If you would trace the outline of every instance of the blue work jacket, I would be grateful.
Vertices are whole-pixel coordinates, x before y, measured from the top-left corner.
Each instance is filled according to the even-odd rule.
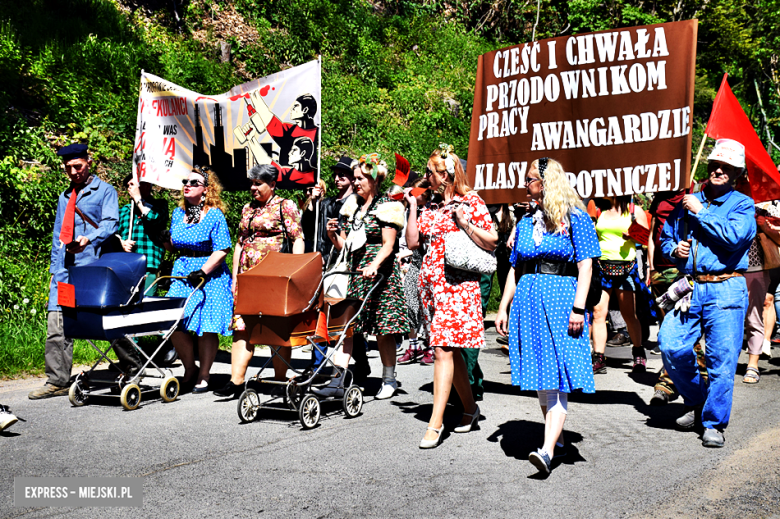
[[[703,191],[695,194],[704,206],[697,214],[684,210],[681,202],[674,210],[666,221],[661,234],[661,244],[663,255],[676,263],[678,271],[693,275],[694,255],[696,259],[696,274],[717,273],[748,270],[748,251],[756,233],[755,209],[753,200],[749,197],[733,190],[718,198],[711,200],[707,199]],[[680,241],[692,237],[690,253],[687,260],[671,256],[673,251]],[[683,237],[685,217],[687,213],[688,221],[688,233]]]
[[[76,205],[85,215],[98,225],[97,229],[85,221],[76,212],[73,235],[74,240],[79,236],[86,236],[90,241],[84,251],[78,254],[67,252],[65,246],[60,243],[59,237],[68,201],[74,191],[73,184],[59,196],[52,240],[51,258],[49,271],[52,275],[48,306],[48,311],[60,311],[57,301],[57,282],[68,282],[68,266],[91,264],[100,256],[103,242],[116,232],[118,219],[118,195],[114,188],[93,175],[88,183],[78,194]]]

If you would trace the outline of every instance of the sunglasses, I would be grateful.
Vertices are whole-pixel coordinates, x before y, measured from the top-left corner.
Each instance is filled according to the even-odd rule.
[[[538,178],[526,177],[525,178],[525,185],[527,186],[531,184],[536,181],[540,181],[542,180]]]
[[[200,186],[205,184],[195,179],[183,179],[181,184],[185,187],[189,185],[190,186],[195,187]]]

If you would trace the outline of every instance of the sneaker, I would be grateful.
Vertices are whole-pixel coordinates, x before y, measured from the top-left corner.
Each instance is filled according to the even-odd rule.
[[[388,399],[392,397],[395,393],[398,387],[398,382],[394,379],[387,379],[383,380],[382,385],[375,397],[375,399],[379,400]]]
[[[771,338],[771,343],[778,344],[780,344],[780,330],[778,330]]]
[[[659,347],[660,346],[655,346],[654,348],[650,350],[650,353],[654,355],[661,355],[661,351]]]
[[[606,342],[607,345],[615,347],[623,346],[631,343],[630,339],[626,332],[621,330],[622,331],[617,332],[613,337]]]
[[[397,363],[403,365],[410,364],[416,362],[418,358],[422,357],[422,350],[409,348],[404,353],[401,357],[398,358]]]
[[[697,416],[700,412],[700,407],[692,407],[686,406],[686,413],[677,419],[676,422],[678,426],[683,429],[689,429],[693,428],[697,420]]]
[[[18,418],[10,412],[9,406],[0,405],[0,431],[2,431],[9,427],[18,421]]]
[[[646,368],[647,358],[640,356],[635,356],[633,362],[632,373],[646,373]]]
[[[434,364],[434,352],[433,348],[430,348],[426,350],[425,351],[419,364],[428,366]]]
[[[500,335],[496,338],[496,342],[500,345],[504,345],[504,346],[508,345],[508,337],[507,337]]]
[[[69,391],[69,387],[67,386],[62,387],[53,385],[46,383],[45,385],[29,393],[28,396],[29,399],[41,399],[67,395]]]
[[[660,389],[656,389],[653,396],[650,401],[650,406],[663,406],[668,404],[671,400],[670,395],[666,392]]]
[[[547,453],[543,452],[540,448],[537,451],[533,452],[529,455],[529,460],[541,473],[548,474],[551,472],[551,461]]]
[[[723,433],[721,431],[714,429],[706,429],[702,437],[702,445],[706,447],[719,448],[724,446],[725,440]]]
[[[607,372],[606,359],[604,354],[594,353],[592,354],[592,358],[593,374],[604,374]]]

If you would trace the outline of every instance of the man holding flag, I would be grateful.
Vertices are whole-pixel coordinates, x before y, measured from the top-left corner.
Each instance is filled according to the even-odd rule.
[[[679,301],[677,307],[666,315],[658,335],[658,342],[666,369],[685,401],[687,413],[676,421],[681,428],[692,428],[700,418],[705,431],[702,438],[703,446],[721,448],[724,444],[723,432],[729,422],[735,373],[742,344],[744,323],[748,299],[746,282],[743,273],[748,268],[748,250],[756,232],[754,203],[752,199],[734,190],[733,182],[745,172],[745,147],[739,142],[729,139],[719,139],[708,159],[709,178],[703,192],[686,195],[665,223],[661,237],[663,255],[675,262],[679,271],[694,278],[693,291]],[[709,384],[701,377],[693,347],[704,327],[706,346],[705,356],[709,378]]]
[[[63,159],[65,172],[72,183],[59,197],[53,234],[50,268],[51,277],[48,307],[47,336],[45,348],[45,369],[48,379],[45,385],[29,393],[29,399],[40,399],[68,394],[73,356],[73,341],[64,336],[62,311],[59,301],[59,283],[68,283],[68,267],[87,264],[95,261],[101,254],[104,241],[115,233],[118,219],[118,196],[115,189],[91,173],[92,160],[89,156],[87,144],[73,144],[60,149],[57,154]]]

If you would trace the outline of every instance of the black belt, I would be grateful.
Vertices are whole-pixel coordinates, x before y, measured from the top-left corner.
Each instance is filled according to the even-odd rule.
[[[205,251],[197,251],[189,249],[179,249],[181,256],[190,257],[206,257],[210,256],[213,252]]]
[[[523,262],[517,266],[521,276],[525,274],[545,274],[563,276],[578,277],[578,266],[574,263],[563,261],[555,261],[540,259]]]

